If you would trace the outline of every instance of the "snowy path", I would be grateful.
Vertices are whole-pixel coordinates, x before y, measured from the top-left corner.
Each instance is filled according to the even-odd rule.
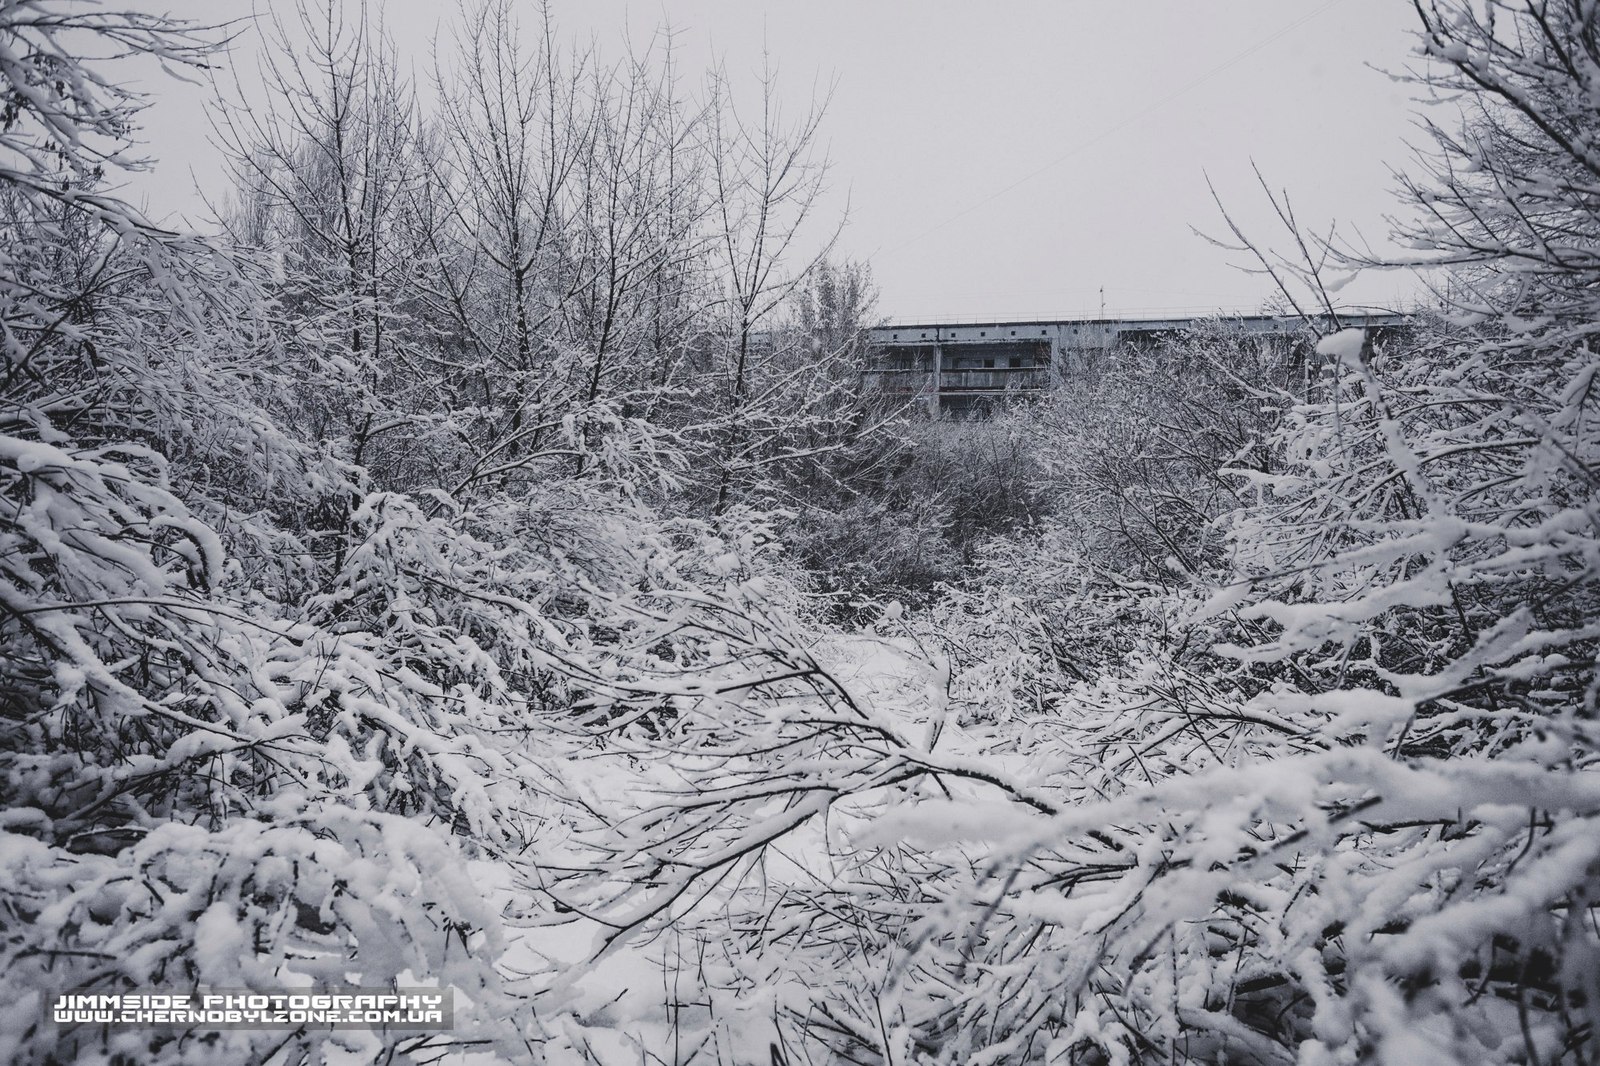
[[[563,924],[510,930],[502,965],[513,973],[559,973],[558,979],[540,1001],[541,1016],[558,1034],[542,1048],[551,1066],[639,1066],[673,1060],[674,1041],[682,1037],[666,1023],[666,1002],[707,1002],[692,973],[666,962],[677,955],[670,934],[653,941],[620,945],[597,961],[588,961],[607,929],[595,920],[576,918]],[[812,648],[821,665],[861,704],[895,720],[902,735],[923,747],[932,740],[941,752],[967,746],[965,732],[947,718],[947,671],[927,659],[911,639],[851,635],[826,638]],[[776,844],[763,866],[763,875],[778,884],[829,879],[830,869],[826,836],[840,830],[813,821]],[[503,901],[508,915],[518,909],[511,870],[493,862],[474,863],[475,877]],[[766,1056],[762,1025],[744,1008],[740,1032],[719,1031],[722,1044],[752,1042],[751,1052]],[[711,1015],[703,1006],[682,1013],[682,1028],[703,1027]],[[496,1059],[481,1055],[460,1057],[461,1066],[487,1066]],[[596,788],[615,787],[616,777],[610,778],[589,783]]]

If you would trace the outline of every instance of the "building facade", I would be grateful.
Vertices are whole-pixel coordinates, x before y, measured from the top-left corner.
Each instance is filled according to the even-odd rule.
[[[1006,403],[1042,395],[1064,376],[1092,371],[1119,347],[1153,344],[1211,322],[1254,335],[1279,336],[1287,343],[1304,335],[1305,321],[1296,316],[1251,315],[1223,318],[1100,318],[1009,322],[907,323],[886,325],[869,330],[868,368],[864,373],[864,387],[925,405],[929,413],[971,418]],[[1382,330],[1404,327],[1410,316],[1385,312],[1340,312],[1340,325]],[[1331,320],[1317,325],[1332,330]]]

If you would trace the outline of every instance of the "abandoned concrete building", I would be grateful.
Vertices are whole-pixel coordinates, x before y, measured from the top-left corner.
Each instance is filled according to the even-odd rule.
[[[1251,315],[1226,317],[1109,318],[1020,321],[892,324],[870,329],[864,387],[924,404],[929,414],[973,418],[1008,402],[1040,396],[1065,375],[1092,371],[1125,346],[1155,344],[1206,323],[1217,323],[1255,335],[1282,338],[1285,345],[1304,336],[1305,322],[1296,316]],[[1384,331],[1404,327],[1410,316],[1386,312],[1340,313],[1340,324]]]

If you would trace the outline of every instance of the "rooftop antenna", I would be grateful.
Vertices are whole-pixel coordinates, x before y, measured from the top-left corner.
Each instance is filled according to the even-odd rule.
[[[1099,289],[1100,303],[1100,310],[1099,317],[1103,320],[1105,317],[1105,299],[1104,288],[1102,285]]]

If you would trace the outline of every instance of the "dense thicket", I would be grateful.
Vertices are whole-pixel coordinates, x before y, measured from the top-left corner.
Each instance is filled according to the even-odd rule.
[[[786,121],[770,76],[753,108],[719,75],[685,93],[668,47],[610,64],[496,2],[470,8],[443,41],[430,84],[413,84],[379,23],[345,5],[297,8],[265,35],[260,99],[239,98],[218,117],[238,195],[214,238],[169,233],[114,196],[144,102],[126,89],[131,61],[195,70],[218,59],[206,32],[73,0],[0,1],[0,892],[0,1059],[20,1062],[493,1061],[571,1063],[1578,1063],[1595,1061],[1600,988],[1600,786],[1595,777],[1600,601],[1594,198],[1600,193],[1600,9],[1579,0],[1420,6],[1423,87],[1467,114],[1437,126],[1410,245],[1453,272],[1446,312],[1384,339],[1345,329],[1290,350],[1253,346],[1220,326],[1067,383],[1050,406],[981,425],[907,424],[856,389],[872,283],[862,268],[797,258],[819,194],[815,110]],[[50,992],[307,984],[450,984],[459,1022],[452,1033],[201,1031],[54,1025],[41,1010]],[[823,624],[818,589],[919,597],[846,634]]]
[[[770,90],[746,123],[719,78],[694,103],[680,98],[667,56],[643,56],[615,66],[559,47],[548,24],[526,43],[505,3],[464,11],[456,54],[439,57],[438,104],[423,108],[380,24],[346,5],[301,6],[262,43],[263,98],[224,109],[218,127],[239,187],[223,236],[209,241],[166,231],[114,196],[117,168],[133,168],[141,98],[121,87],[138,59],[194,72],[220,58],[210,33],[164,19],[54,0],[1,5],[0,312],[6,363],[0,390],[0,682],[3,831],[0,1058],[10,1061],[297,1061],[341,1047],[371,1059],[451,1045],[495,1047],[513,1057],[550,1038],[527,1005],[531,989],[506,980],[500,907],[466,863],[514,861],[561,824],[558,765],[594,731],[665,715],[716,670],[793,677],[787,661],[756,639],[766,610],[749,604],[771,531],[747,513],[789,463],[849,446],[862,426],[829,359],[793,359],[790,346],[825,329],[772,328],[807,266],[785,255],[819,188],[809,151],[816,116],[785,125]],[[155,1031],[51,1024],[42,1009],[50,991],[312,983],[385,984],[410,979],[453,984],[466,998],[456,1032],[433,1035]],[[540,852],[519,898],[544,897]],[[765,585],[763,605],[782,603],[783,578]]]
[[[1407,235],[1426,261],[1455,269],[1444,315],[1382,342],[1351,328],[1320,339],[1307,366],[1259,365],[1237,342],[1189,341],[1209,369],[1171,374],[1137,356],[1116,380],[1081,383],[1033,453],[1056,490],[1039,532],[994,543],[976,580],[909,624],[908,637],[946,651],[909,717],[839,715],[830,758],[819,767],[803,722],[770,718],[691,737],[727,801],[751,803],[805,768],[787,793],[800,808],[823,792],[841,822],[831,876],[796,880],[735,918],[752,972],[782,964],[770,987],[840,975],[791,999],[794,1046],[823,1040],[841,1060],[964,1062],[1593,1062],[1597,996],[1595,708],[1600,545],[1597,541],[1594,315],[1590,270],[1600,11],[1585,3],[1420,6],[1423,88],[1471,107],[1465,126],[1432,126],[1434,175],[1410,186],[1425,221]],[[729,811],[747,847],[770,826]]]
[[[973,591],[951,598],[927,625],[972,663],[949,684],[971,731],[994,777],[987,793],[952,787],[882,813],[871,829],[852,916],[873,960],[819,1028],[891,1061],[1514,1062],[1594,1062],[1597,993],[1595,726],[1600,576],[1592,245],[1600,12],[1587,3],[1421,5],[1422,87],[1469,108],[1465,125],[1432,125],[1434,174],[1409,186],[1425,220],[1406,234],[1422,260],[1455,268],[1444,318],[1418,320],[1410,336],[1378,343],[1355,328],[1322,339],[1310,377],[1258,367],[1236,342],[1212,372],[1170,374],[1134,359],[1124,375],[1082,387],[1047,435],[1041,462],[1059,480],[1052,516],[1039,536],[998,543]],[[816,944],[827,965],[843,966],[841,949]],[[866,996],[888,1025],[850,1006]]]

